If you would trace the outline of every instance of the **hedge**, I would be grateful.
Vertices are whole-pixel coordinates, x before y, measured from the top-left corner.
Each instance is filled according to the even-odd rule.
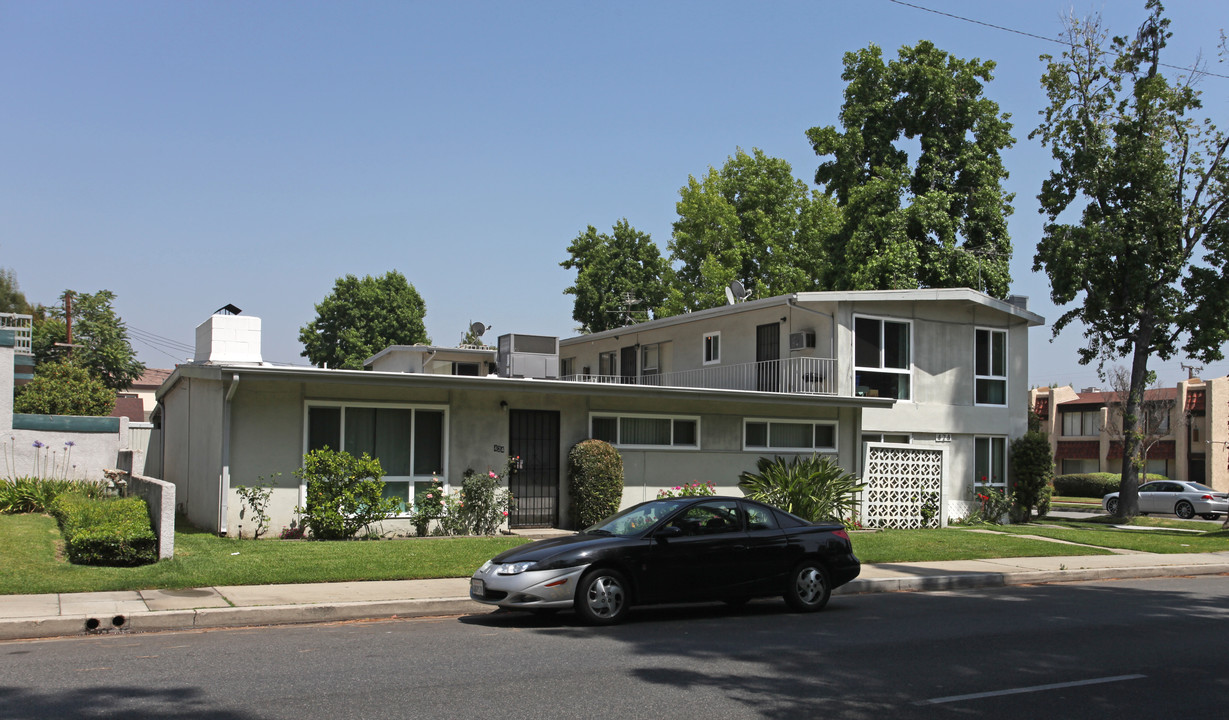
[[[49,510],[59,523],[69,561],[76,564],[120,566],[131,566],[156,562],[158,558],[157,538],[152,529],[146,500],[138,497],[93,499],[78,494],[69,493],[59,495],[51,504]]]
[[[622,457],[610,443],[595,439],[587,439],[575,445],[568,454],[568,473],[570,493],[573,505],[573,521],[581,528],[588,527],[617,512],[621,503],[624,484]]]
[[[1121,475],[1116,473],[1087,473],[1079,474],[1060,475],[1054,478],[1055,495],[1073,497],[1079,497],[1100,498],[1107,494],[1118,491],[1121,483]],[[1147,481],[1165,479],[1162,475],[1151,474],[1146,476]],[[1140,483],[1144,482],[1145,478],[1141,477]]]

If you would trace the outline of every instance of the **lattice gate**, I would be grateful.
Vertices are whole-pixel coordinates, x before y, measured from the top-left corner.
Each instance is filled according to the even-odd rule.
[[[890,443],[866,443],[863,481],[867,484],[862,493],[862,523],[865,528],[886,528],[915,529],[925,527],[938,528],[946,523],[943,493],[944,470],[946,461],[944,448]]]

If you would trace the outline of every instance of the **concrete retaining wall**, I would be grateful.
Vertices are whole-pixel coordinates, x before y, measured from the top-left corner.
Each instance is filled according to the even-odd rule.
[[[139,475],[131,475],[128,480],[128,495],[145,498],[149,509],[153,529],[158,538],[159,559],[171,559],[174,553],[175,505],[175,484]]]

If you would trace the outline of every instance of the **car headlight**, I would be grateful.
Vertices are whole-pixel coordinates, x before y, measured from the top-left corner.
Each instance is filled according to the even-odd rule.
[[[534,567],[537,562],[518,562],[516,563],[507,563],[495,566],[496,573],[502,575],[514,575],[522,573]]]

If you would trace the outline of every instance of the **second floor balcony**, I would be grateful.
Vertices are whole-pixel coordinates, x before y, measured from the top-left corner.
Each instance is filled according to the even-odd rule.
[[[579,374],[561,377],[564,381],[640,385],[651,386],[755,391],[790,394],[821,395],[837,395],[835,359],[801,357],[731,365],[720,365],[688,370],[665,372],[648,371],[638,375],[613,375]]]
[[[16,354],[32,355],[32,316],[27,314],[5,313],[0,313],[0,330],[12,330],[15,334],[15,350]]]

